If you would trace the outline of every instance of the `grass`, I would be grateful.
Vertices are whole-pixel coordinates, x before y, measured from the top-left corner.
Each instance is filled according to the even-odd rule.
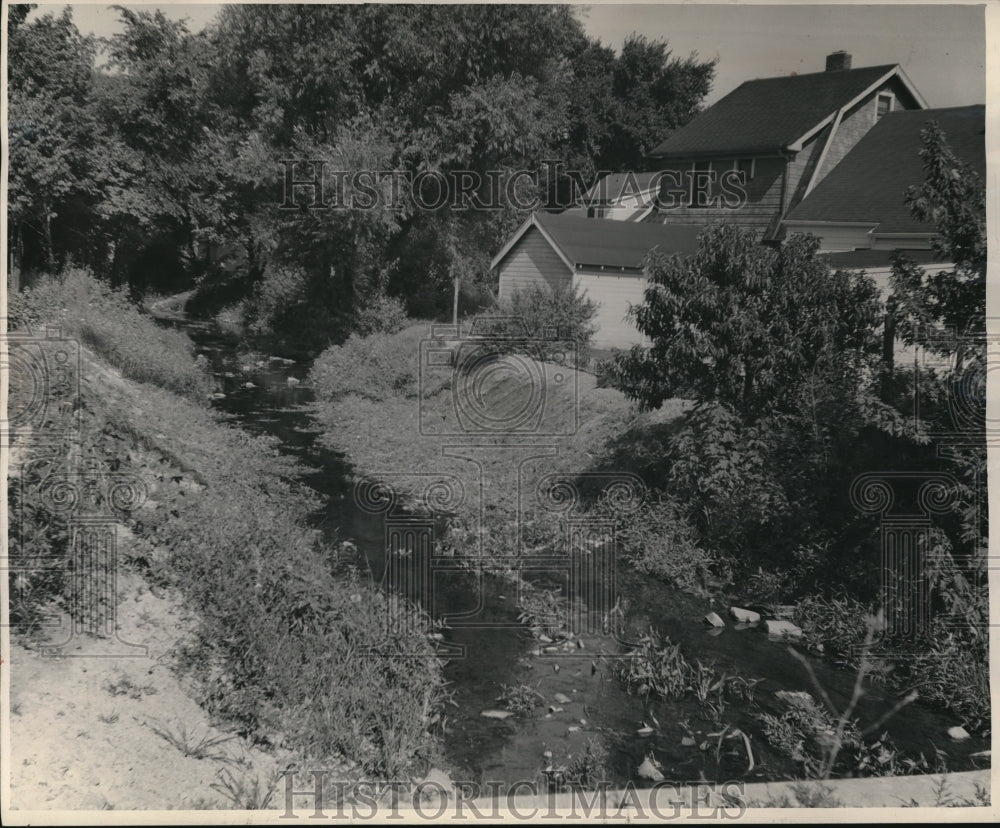
[[[525,684],[511,686],[504,684],[501,689],[501,694],[497,700],[504,702],[508,710],[519,716],[530,716],[533,711],[544,702],[544,696],[533,688]]]
[[[619,677],[629,692],[648,698],[652,696],[670,700],[678,700],[685,697],[690,691],[693,668],[681,653],[680,646],[670,641],[669,637],[663,636],[651,627],[648,633],[640,638],[628,657],[621,660],[617,668]]]
[[[237,775],[229,767],[223,767],[216,773],[216,781],[210,784],[210,788],[222,794],[234,810],[264,810],[269,808],[274,799],[278,786],[284,775],[283,771],[275,771],[265,784],[256,774],[246,770]]]
[[[217,747],[233,740],[235,736],[212,736],[209,730],[199,735],[196,730],[189,730],[184,722],[178,722],[174,728],[169,725],[157,723],[148,723],[149,728],[157,735],[179,750],[184,756],[199,759],[227,759],[225,755],[216,751]]]
[[[151,484],[150,500],[130,519],[130,527],[158,555],[128,561],[152,587],[174,586],[197,622],[177,664],[193,678],[197,698],[210,714],[259,744],[278,743],[311,761],[347,761],[370,777],[397,775],[437,755],[436,729],[445,692],[439,663],[430,644],[418,631],[397,630],[393,617],[410,610],[391,604],[358,573],[334,574],[329,569],[330,550],[309,522],[319,498],[296,481],[302,470],[276,450],[275,442],[231,427],[193,399],[200,374],[182,334],[162,331],[84,275],[73,274],[32,296],[21,320],[52,319],[46,309],[56,308],[71,323],[69,308],[85,308],[75,321],[101,360],[84,351],[82,394],[53,410],[79,426],[70,440],[54,449],[53,465],[75,452],[92,455],[109,471],[137,474]],[[36,464],[25,471],[26,488],[11,487],[12,505],[24,519],[12,557],[58,560],[67,552],[63,523],[44,508],[32,484],[44,478],[47,466]],[[57,565],[50,575],[34,571],[11,616],[25,627],[39,627],[37,609],[60,595]],[[110,695],[140,698],[147,690],[125,675],[105,687]],[[163,738],[198,752],[199,735],[163,729]],[[163,350],[159,362],[140,349],[125,358],[132,342],[146,337],[144,348]],[[153,383],[134,385],[106,367],[103,359],[123,368],[124,375]],[[47,299],[73,297],[64,306]]]
[[[82,269],[71,268],[60,274],[44,277],[11,301],[11,318],[23,326],[58,325],[64,334],[87,346],[130,379],[159,386],[196,399],[203,399],[215,389],[203,360],[195,358],[190,340],[183,333],[162,328],[130,302],[126,292],[113,290]]]
[[[313,413],[324,432],[322,442],[345,453],[360,474],[373,474],[396,490],[402,500],[418,510],[422,507],[421,491],[436,476],[448,475],[459,481],[465,497],[448,510],[449,528],[443,552],[460,556],[482,556],[494,560],[555,553],[568,554],[558,513],[541,508],[536,490],[545,475],[558,474],[573,482],[594,464],[600,446],[635,417],[633,408],[618,391],[596,388],[595,377],[550,363],[520,362],[516,356],[492,367],[512,367],[545,391],[540,430],[559,435],[545,441],[559,450],[531,448],[532,434],[465,431],[456,402],[467,403],[475,389],[446,369],[420,373],[420,343],[431,334],[428,324],[415,324],[396,334],[354,339],[329,349],[316,362],[309,378],[319,397]],[[497,405],[520,400],[527,383],[508,375],[486,391]],[[486,445],[478,450],[464,451],[455,445],[469,442],[470,435]]]
[[[106,680],[103,685],[104,689],[112,696],[127,696],[136,700],[141,700],[144,696],[156,694],[157,690],[152,684],[139,685],[129,675],[124,674],[116,681]]]

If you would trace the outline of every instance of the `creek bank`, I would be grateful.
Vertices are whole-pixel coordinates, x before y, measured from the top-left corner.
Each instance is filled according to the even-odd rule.
[[[176,615],[184,620],[183,630],[170,627],[156,661],[165,683],[129,675],[126,685],[153,688],[122,700],[130,715],[76,702],[66,720],[81,733],[93,733],[97,715],[101,739],[122,746],[117,761],[70,761],[105,798],[87,797],[71,786],[41,801],[99,807],[235,807],[232,797],[257,808],[276,784],[274,774],[288,762],[317,762],[342,779],[405,774],[434,760],[436,740],[429,732],[440,701],[440,666],[426,642],[389,632],[385,597],[342,568],[336,578],[329,566],[330,551],[308,518],[319,504],[315,494],[296,481],[304,470],[275,450],[274,440],[254,436],[219,420],[219,415],[159,388],[132,382],[84,350],[76,418],[81,425],[80,447],[111,473],[141,477],[148,497],[120,528],[130,539],[121,547],[123,622],[123,634],[140,643],[163,632],[157,618]],[[40,662],[34,670],[28,646],[21,647],[13,680],[26,722],[38,724],[30,683],[42,675],[54,683],[50,703],[60,705],[79,691],[89,700],[112,694],[93,687],[123,686],[121,677],[101,677],[95,668],[75,669],[88,659]],[[121,764],[139,756],[136,766],[170,765],[175,758],[199,762],[203,785],[166,775],[158,795],[150,798],[145,780],[121,778]],[[427,654],[419,669],[393,679],[394,659],[360,656],[344,646],[346,636],[373,650]],[[21,758],[47,772],[64,743],[43,757],[27,752]],[[23,807],[34,805],[36,779],[25,777]],[[147,605],[151,597],[167,596],[170,609],[158,612]],[[185,754],[189,739],[203,746],[203,761]],[[304,659],[295,671],[276,655]],[[407,720],[393,732],[388,728],[398,715]],[[19,456],[31,457],[31,450],[20,446]],[[318,699],[314,687],[326,688]]]
[[[400,507],[421,501],[415,479],[430,471],[439,476],[455,472],[468,492],[478,492],[479,481],[494,507],[486,516],[490,531],[474,533],[458,511],[442,517],[441,560],[460,550],[481,549],[491,570],[478,582],[466,571],[436,578],[431,616],[476,611],[474,622],[431,628],[426,635],[446,663],[443,670],[454,695],[442,744],[452,778],[514,780],[534,778],[549,766],[570,768],[590,761],[591,745],[606,751],[607,780],[620,785],[632,780],[646,753],[653,752],[668,778],[688,778],[698,770],[710,776],[721,773],[751,780],[801,776],[802,770],[767,744],[754,717],[762,711],[782,714],[773,691],[809,689],[809,679],[782,641],[737,625],[706,632],[699,620],[711,607],[706,599],[680,593],[628,567],[618,570],[618,593],[629,598],[616,608],[630,630],[663,629],[690,655],[728,675],[766,676],[753,707],[731,706],[741,733],[750,735],[755,767],[748,773],[747,753],[738,736],[716,762],[713,723],[701,724],[707,710],[693,697],[676,702],[627,694],[618,679],[616,666],[635,637],[619,640],[597,628],[570,641],[559,583],[539,579],[530,593],[515,592],[504,576],[553,541],[535,514],[521,522],[523,561],[502,560],[514,548],[514,522],[504,518],[518,502],[509,486],[510,447],[502,442],[478,463],[442,453],[442,439],[420,432],[421,413],[415,378],[397,366],[379,385],[405,389],[376,400],[353,391],[313,403],[313,374],[300,362],[290,366],[257,358],[240,367],[237,345],[201,326],[190,333],[212,365],[228,396],[216,405],[233,414],[247,431],[279,438],[281,451],[313,469],[300,479],[327,499],[315,522],[349,558],[368,563],[374,584],[386,588],[387,513],[363,509],[356,500],[356,483],[390,484],[395,518],[420,514]],[[601,440],[632,422],[618,392],[596,388],[596,400],[581,394],[579,410],[595,412],[595,422],[582,415],[572,444],[582,450],[562,470],[569,477],[591,466],[595,430]],[[914,707],[907,714],[913,728],[890,722],[889,727],[908,752],[926,749],[920,735],[944,732],[942,720]],[[854,676],[810,658],[815,673],[838,705],[847,705]],[[894,701],[875,687],[858,708],[865,720],[875,721]],[[567,457],[552,454],[527,460],[525,480],[549,472]],[[481,717],[484,710],[515,711],[513,699],[530,700],[524,711],[503,719]],[[454,401],[440,394],[426,413],[450,414]],[[953,766],[963,767],[973,745],[948,749]],[[570,706],[553,703],[557,692],[576,701]],[[653,413],[665,423],[678,414],[676,410]],[[297,387],[287,384],[289,375],[303,380]],[[767,608],[777,616],[795,608]]]

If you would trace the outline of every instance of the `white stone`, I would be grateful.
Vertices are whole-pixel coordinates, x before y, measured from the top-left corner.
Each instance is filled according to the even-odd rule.
[[[710,612],[704,617],[703,621],[710,626],[714,628],[721,628],[725,626],[725,623],[718,614],[714,612]]]
[[[956,741],[963,741],[970,738],[970,734],[961,726],[955,726],[948,729],[947,733],[950,738]]]
[[[730,607],[730,614],[733,619],[739,623],[744,623],[751,624],[760,622],[760,614],[751,610],[735,607]]]
[[[509,711],[494,709],[489,709],[481,712],[481,717],[491,719],[504,720],[513,716],[514,714]]]
[[[769,619],[764,622],[765,629],[768,634],[781,636],[798,638],[802,636],[802,629],[789,621]]]
[[[664,777],[655,760],[651,756],[646,756],[637,771],[638,775],[642,778],[648,779],[655,782],[663,781]]]

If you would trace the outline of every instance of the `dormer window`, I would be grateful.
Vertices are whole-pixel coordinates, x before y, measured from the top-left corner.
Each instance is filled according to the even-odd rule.
[[[893,95],[886,93],[880,93],[877,97],[876,121],[893,110]]]

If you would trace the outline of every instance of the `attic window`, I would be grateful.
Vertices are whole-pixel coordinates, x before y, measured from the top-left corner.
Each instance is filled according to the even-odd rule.
[[[886,93],[882,94],[879,94],[877,98],[877,109],[876,120],[878,120],[893,110],[893,95]]]

